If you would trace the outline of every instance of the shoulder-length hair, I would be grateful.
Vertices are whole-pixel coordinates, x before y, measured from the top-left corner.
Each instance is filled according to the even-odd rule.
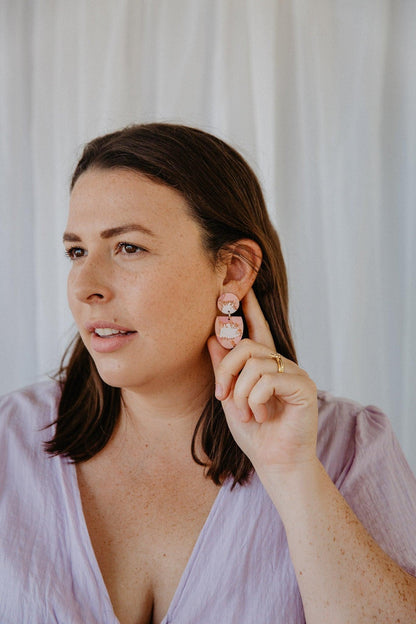
[[[253,287],[269,326],[278,352],[296,363],[296,355],[288,319],[288,290],[286,270],[278,236],[269,218],[259,183],[251,168],[238,152],[218,138],[199,129],[166,123],[152,123],[131,126],[95,139],[86,145],[72,177],[71,191],[81,174],[91,168],[106,169],[126,169],[138,172],[181,193],[189,206],[190,213],[201,228],[204,247],[215,262],[227,247],[244,238],[252,239],[261,247],[263,258]],[[120,388],[112,387],[103,382],[81,338],[78,334],[63,359],[57,375],[62,387],[54,437],[45,445],[49,454],[66,456],[74,462],[86,461],[100,451],[109,440],[119,417],[122,398]],[[213,394],[202,413],[195,429],[191,450],[194,461],[206,467],[206,474],[218,485],[231,475],[235,484],[247,481],[252,470],[251,462],[236,444],[228,428],[221,404]],[[196,441],[199,434],[203,451],[208,459],[204,462],[197,454]]]

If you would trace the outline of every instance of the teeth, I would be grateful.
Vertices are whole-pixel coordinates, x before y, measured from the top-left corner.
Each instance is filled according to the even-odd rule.
[[[128,332],[109,328],[95,328],[95,333],[101,337],[109,336],[114,335],[121,334],[125,334]]]

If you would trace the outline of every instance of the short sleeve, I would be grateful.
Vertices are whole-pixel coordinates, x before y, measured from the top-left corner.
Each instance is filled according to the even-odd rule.
[[[347,470],[342,472],[336,485],[367,530],[388,555],[410,574],[416,577],[416,479],[407,462],[389,421],[385,415],[376,408],[368,407],[357,412],[349,446],[350,460]]]

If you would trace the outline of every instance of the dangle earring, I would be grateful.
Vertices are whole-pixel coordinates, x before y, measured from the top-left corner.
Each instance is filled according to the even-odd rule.
[[[226,349],[232,349],[241,340],[243,333],[243,320],[241,316],[231,318],[231,314],[235,313],[238,309],[240,305],[238,298],[233,293],[224,293],[217,299],[217,307],[223,314],[227,314],[227,316],[217,316],[215,323],[215,333],[219,343]]]

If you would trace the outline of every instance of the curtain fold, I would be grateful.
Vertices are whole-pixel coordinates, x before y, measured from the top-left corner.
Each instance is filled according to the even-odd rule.
[[[1,246],[0,250],[1,328],[0,393],[31,383],[54,370],[74,329],[66,304],[66,277],[68,265],[60,242],[66,218],[70,174],[85,140],[132,122],[162,120],[197,125],[222,137],[240,149],[259,175],[273,220],[281,236],[289,271],[293,326],[300,362],[321,387],[366,404],[377,404],[388,413],[412,466],[416,470],[415,366],[416,340],[416,251],[416,119],[416,2],[388,0],[291,0],[95,0],[4,0],[0,5],[0,156]]]

